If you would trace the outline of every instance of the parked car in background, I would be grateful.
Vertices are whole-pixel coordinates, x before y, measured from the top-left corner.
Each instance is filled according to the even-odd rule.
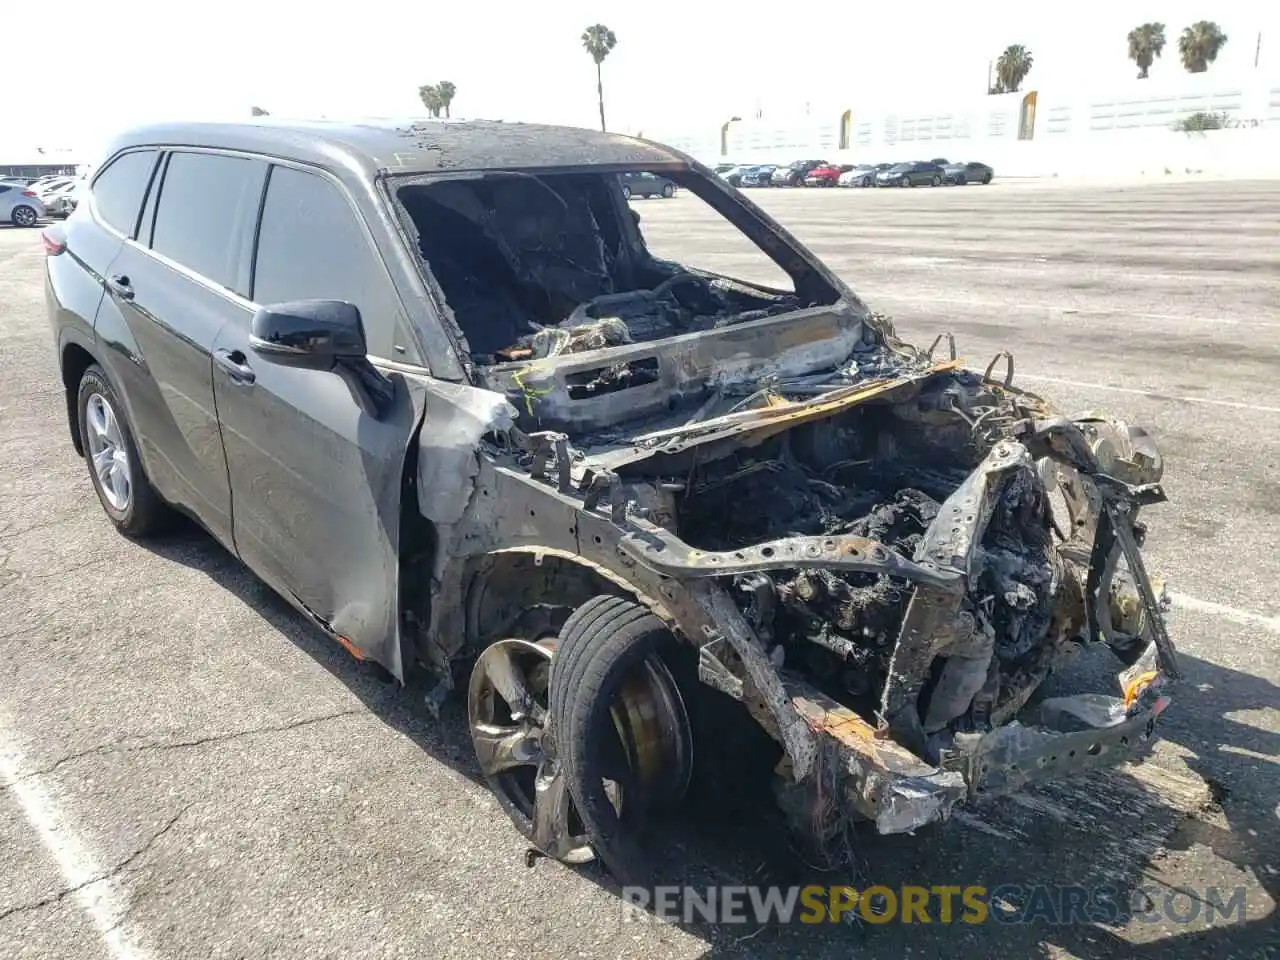
[[[58,176],[39,180],[32,183],[29,188],[43,198],[47,196],[52,192],[60,189],[69,184],[74,183],[76,178],[71,176]]]
[[[719,176],[732,186],[737,187],[741,186],[741,180],[743,172],[750,168],[740,165],[736,165],[723,170],[716,170]]]
[[[961,185],[969,183],[989,184],[993,177],[994,171],[990,166],[980,162],[969,161],[950,164],[944,167],[944,181],[950,184]]]
[[[623,194],[628,199],[638,196],[646,199],[655,196],[670,198],[674,196],[676,189],[675,183],[670,179],[648,172],[627,172],[619,175]]]
[[[784,167],[779,167],[775,169],[771,177],[771,185],[776,186],[802,186],[805,178],[813,169],[828,165],[826,160],[805,160],[794,162]]]
[[[25,188],[29,187],[33,178],[18,177],[4,176],[0,176],[0,184]]]
[[[859,164],[844,172],[838,177],[838,185],[842,187],[871,187],[875,185],[875,178],[878,171],[875,166],[868,164]]]
[[[767,187],[772,185],[772,176],[778,168],[770,163],[742,168],[739,187]]]
[[[49,216],[61,218],[67,217],[74,211],[79,192],[84,182],[77,179],[45,191],[40,197]]]
[[[929,162],[944,168],[951,163],[945,158],[934,158]]]
[[[899,186],[904,187],[922,185],[940,186],[944,180],[943,168],[931,162],[915,161],[895,165],[879,173],[877,179],[877,186]]]
[[[812,169],[805,177],[804,184],[808,186],[834,187],[838,185],[839,177],[845,172],[852,169],[852,165],[846,164],[842,165],[829,164]]]
[[[24,186],[9,184],[0,184],[0,221],[23,227],[35,227],[40,218],[47,215],[46,208],[37,194]]]
[[[740,165],[727,162],[720,162],[714,168],[714,172],[719,175],[723,175],[732,170],[736,169]]]

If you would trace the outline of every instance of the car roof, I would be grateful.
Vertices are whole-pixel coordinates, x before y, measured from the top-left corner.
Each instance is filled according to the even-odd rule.
[[[124,148],[151,145],[186,146],[238,150],[323,166],[338,163],[357,167],[370,176],[384,171],[397,174],[425,174],[457,170],[570,168],[601,165],[618,166],[646,165],[687,166],[693,161],[683,153],[646,140],[578,128],[496,121],[370,120],[357,122],[301,121],[261,118],[251,122],[159,124],[128,130],[113,141],[108,156]]]

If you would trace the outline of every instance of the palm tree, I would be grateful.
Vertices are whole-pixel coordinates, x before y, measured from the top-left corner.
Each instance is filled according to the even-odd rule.
[[[1031,52],[1021,44],[1016,44],[1008,46],[995,63],[998,87],[1003,92],[1017,92],[1019,87],[1030,71],[1033,65],[1033,58]]]
[[[1179,55],[1187,72],[1196,73],[1206,72],[1209,64],[1215,61],[1221,49],[1228,39],[1216,23],[1209,21],[1199,21],[1184,29],[1178,40]]]
[[[1139,67],[1138,79],[1146,79],[1149,75],[1149,70],[1155,58],[1159,58],[1166,43],[1164,23],[1148,22],[1132,29],[1128,35],[1128,55]]]
[[[456,87],[453,82],[446,80],[439,82],[436,86],[444,112],[446,118],[450,118],[450,105],[456,94]]]
[[[591,56],[596,66],[597,74],[597,86],[600,120],[602,132],[606,130],[605,114],[603,96],[601,65],[603,61],[616,45],[617,39],[613,31],[600,23],[586,28],[581,38],[584,47]]]
[[[418,93],[431,118],[439,118],[443,102],[440,89],[435,85],[428,84],[418,87]]]
[[[260,107],[254,105],[251,109],[251,114],[253,117],[268,116],[270,112]]]

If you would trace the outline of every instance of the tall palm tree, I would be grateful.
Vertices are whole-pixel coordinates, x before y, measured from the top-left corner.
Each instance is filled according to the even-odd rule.
[[[600,23],[586,28],[581,38],[584,47],[591,56],[596,66],[597,74],[597,85],[600,121],[602,131],[606,130],[605,114],[603,96],[601,65],[606,56],[610,53],[617,43],[616,34],[609,28]]]
[[[443,105],[443,101],[440,90],[436,85],[427,84],[418,87],[418,93],[431,118],[439,118]]]
[[[1017,92],[1019,87],[1030,71],[1033,65],[1033,58],[1031,52],[1021,44],[1016,44],[1008,46],[997,60],[996,69],[998,84],[1003,92]]]
[[[260,107],[254,105],[251,109],[251,114],[253,117],[268,116],[270,112]]]
[[[1128,35],[1128,55],[1139,67],[1138,79],[1148,78],[1150,68],[1155,58],[1159,58],[1166,43],[1164,23],[1148,22],[1132,29]]]
[[[450,118],[450,106],[456,94],[456,87],[454,83],[447,80],[439,82],[436,86],[444,112],[446,118]]]
[[[1199,21],[1183,29],[1178,42],[1179,53],[1183,64],[1187,72],[1196,73],[1206,72],[1209,64],[1215,61],[1221,49],[1228,39],[1216,23],[1209,21]]]

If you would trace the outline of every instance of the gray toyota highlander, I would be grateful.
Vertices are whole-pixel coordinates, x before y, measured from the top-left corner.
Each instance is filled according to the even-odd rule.
[[[734,188],[686,155],[650,142],[584,130],[486,122],[286,123],[267,118],[253,124],[160,126],[132,131],[116,141],[71,218],[45,231],[47,296],[71,435],[109,520],[126,537],[157,535],[177,511],[189,516],[354,657],[377,662],[401,682],[416,674],[431,712],[461,686],[478,764],[505,810],[536,849],[570,863],[598,856],[621,879],[647,872],[646,831],[715,770],[755,770],[800,832],[821,845],[857,820],[893,834],[945,819],[958,806],[1048,777],[1074,777],[1143,752],[1179,672],[1164,622],[1164,589],[1143,568],[1144,506],[1163,501],[1161,456],[1144,430],[1099,414],[1065,415],[1013,384],[1011,356],[979,373],[906,342],[809,251]],[[776,288],[655,255],[619,179],[642,171],[671,180],[788,279]],[[1041,691],[1049,673],[1087,649],[1115,660],[1112,691]]]

